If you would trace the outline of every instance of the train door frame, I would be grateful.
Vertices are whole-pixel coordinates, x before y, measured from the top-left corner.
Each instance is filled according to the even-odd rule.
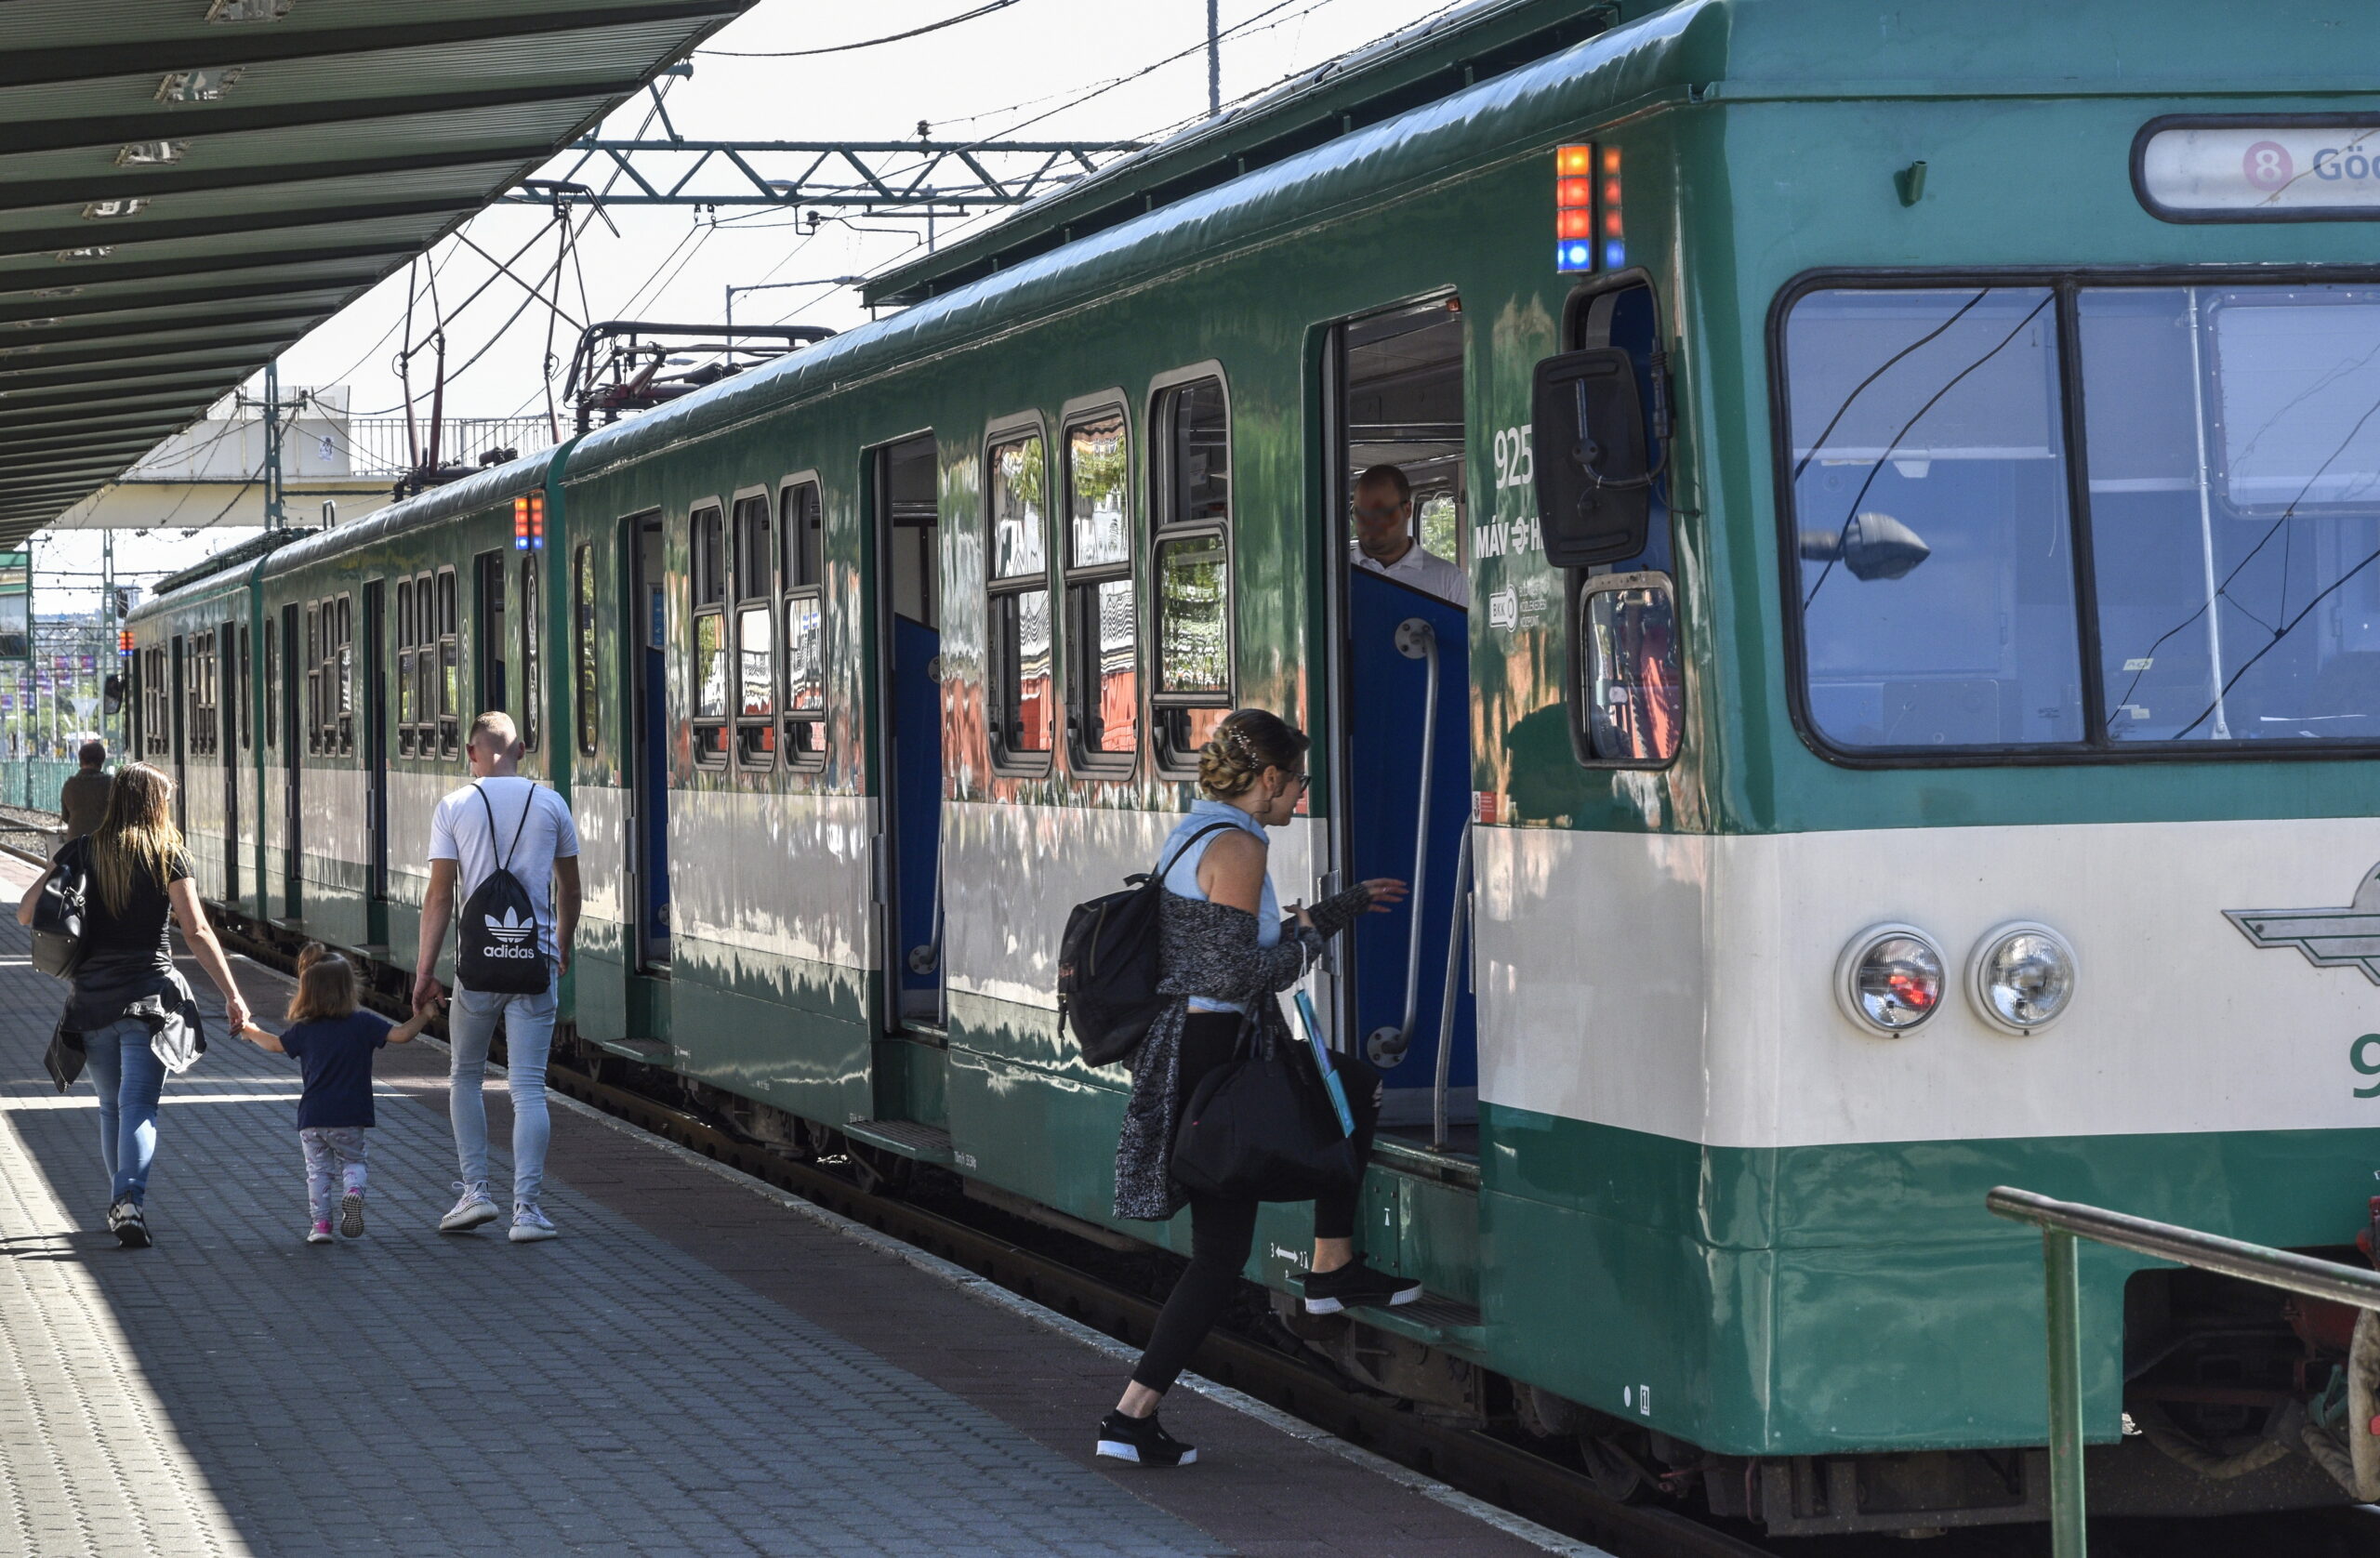
[[[363,741],[358,745],[364,773],[367,885],[366,903],[366,941],[373,946],[388,945],[389,856],[387,813],[388,749],[386,727],[386,580],[375,578],[364,583],[362,594],[364,686],[362,692]]]
[[[187,776],[185,729],[187,696],[186,680],[189,660],[185,635],[177,633],[171,638],[171,758],[177,826],[188,837]]]
[[[911,947],[904,931],[906,901],[902,890],[905,842],[901,815],[904,799],[897,711],[896,595],[892,535],[897,526],[891,474],[895,454],[923,444],[933,473],[933,540],[923,554],[929,572],[919,588],[939,616],[941,584],[939,566],[941,458],[935,433],[930,428],[869,447],[865,457],[873,622],[868,649],[875,694],[871,723],[872,759],[877,774],[878,820],[873,883],[877,903],[884,1035],[939,1044],[947,1033],[947,984],[938,976],[933,986],[934,1011],[930,1019],[905,1013],[905,996],[913,994],[903,976],[911,970]],[[935,838],[937,888],[945,755],[935,766]],[[942,739],[938,699],[936,740]]]
[[[1447,285],[1329,321],[1320,342],[1320,437],[1323,466],[1316,490],[1322,508],[1319,530],[1323,665],[1316,684],[1324,691],[1318,741],[1327,754],[1324,817],[1315,825],[1314,851],[1319,897],[1340,890],[1358,868],[1355,835],[1358,807],[1352,778],[1357,769],[1355,667],[1351,649],[1355,629],[1352,536],[1351,395],[1357,391],[1349,360],[1351,329],[1439,308],[1461,322],[1457,425],[1463,429],[1463,469],[1456,478],[1458,551],[1468,508],[1473,342],[1458,288]],[[1360,1014],[1358,953],[1351,938],[1336,938],[1317,973],[1335,1047],[1376,1061]],[[1406,1047],[1435,1044],[1435,1009],[1442,1004],[1448,948],[1446,941],[1424,938],[1418,969],[1408,964],[1407,978],[1419,984],[1415,1033],[1407,1035]],[[1448,937],[1461,935],[1466,918],[1454,871],[1435,865],[1421,890],[1434,903],[1453,894]],[[1441,694],[1440,733],[1449,728],[1447,704],[1467,702],[1469,681],[1449,672]],[[1430,804],[1434,817],[1471,806],[1467,770],[1459,793],[1433,794]],[[1400,914],[1392,921],[1398,940],[1409,947],[1410,922]],[[1401,1094],[1427,1094],[1431,1088],[1408,1082]],[[1421,517],[1418,504],[1413,518],[1418,545]],[[1423,912],[1419,894],[1407,913]]]
[[[302,605],[292,601],[281,610],[279,686],[268,689],[268,695],[281,698],[280,729],[284,774],[284,829],[283,916],[290,920],[301,919],[304,912],[303,895],[301,806],[304,743],[299,739],[302,676],[296,655],[302,640]]]
[[[632,973],[667,982],[673,974],[669,934],[668,833],[671,730],[668,679],[668,567],[666,525],[660,509],[628,516],[618,524],[635,635],[636,653],[622,656],[628,714],[628,892],[633,918]],[[664,896],[656,903],[652,896],[655,875]]]
[[[222,763],[224,786],[225,902],[234,904],[242,903],[241,837],[239,793],[239,733],[242,724],[245,659],[238,652],[240,626],[236,619],[227,618],[217,631],[218,688],[215,695],[219,712],[216,744]]]

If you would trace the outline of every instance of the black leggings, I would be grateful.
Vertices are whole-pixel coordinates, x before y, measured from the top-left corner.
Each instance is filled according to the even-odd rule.
[[[1132,1380],[1160,1393],[1167,1391],[1228,1304],[1251,1251],[1260,1203],[1251,1199],[1220,1198],[1191,1195],[1192,1256],[1165,1303]],[[1236,1013],[1191,1013],[1186,1023],[1181,1046],[1180,1095],[1185,1105],[1207,1073],[1232,1059],[1241,1021]],[[1358,1163],[1368,1162],[1379,1109],[1380,1073],[1359,1057],[1334,1053],[1332,1060],[1342,1082],[1355,1127],[1353,1140]],[[1357,1184],[1316,1199],[1314,1231],[1316,1239],[1354,1236],[1361,1184]]]

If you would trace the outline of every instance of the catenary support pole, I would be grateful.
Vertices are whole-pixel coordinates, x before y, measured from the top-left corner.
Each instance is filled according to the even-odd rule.
[[[1221,107],[1220,82],[1220,57],[1219,0],[1207,0],[1209,86],[1210,118],[1220,116]]]

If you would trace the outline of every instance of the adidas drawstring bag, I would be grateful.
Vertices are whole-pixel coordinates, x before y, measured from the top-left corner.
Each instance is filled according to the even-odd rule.
[[[527,890],[509,869],[529,815],[536,804],[536,784],[532,782],[509,848],[465,903],[459,921],[456,960],[457,984],[466,990],[490,994],[524,995],[544,993],[549,985],[549,970],[541,944],[535,907]],[[495,817],[483,786],[475,786],[489,817],[491,853],[497,837]]]

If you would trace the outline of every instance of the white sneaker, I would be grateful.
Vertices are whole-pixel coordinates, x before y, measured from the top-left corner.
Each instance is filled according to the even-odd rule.
[[[541,1241],[557,1237],[560,1232],[535,1203],[516,1203],[509,1237],[511,1242],[522,1243]]]
[[[465,1185],[457,1182],[456,1186],[462,1194],[455,1207],[440,1220],[439,1230],[443,1233],[466,1232],[497,1219],[501,1213],[489,1195],[484,1182]]]

